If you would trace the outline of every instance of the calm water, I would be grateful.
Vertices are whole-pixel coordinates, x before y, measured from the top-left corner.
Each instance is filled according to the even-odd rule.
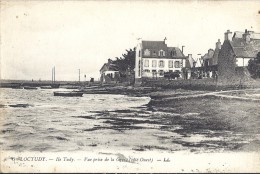
[[[148,103],[150,99],[146,97],[131,97],[120,95],[110,95],[88,94],[84,94],[83,97],[53,97],[53,91],[58,91],[51,89],[25,90],[26,89],[0,89],[1,93],[0,101],[1,125],[1,133],[0,141],[2,149],[7,150],[47,151],[78,150],[85,146],[89,147],[97,145],[95,132],[85,131],[91,129],[95,126],[103,125],[101,121],[94,118],[96,115],[102,116],[102,111],[125,110],[138,107]],[[26,104],[28,107],[10,107],[10,105],[15,105],[17,104]],[[103,134],[102,132],[98,134],[101,140],[104,134]],[[92,116],[94,119],[83,119],[89,116]]]
[[[0,89],[1,93],[0,102],[0,144],[2,150],[58,152],[61,151],[101,151],[105,149],[115,151],[123,150],[132,151],[151,151],[155,150],[172,152],[181,150],[200,151],[212,151],[233,150],[245,146],[258,148],[259,137],[258,134],[251,134],[241,131],[233,131],[227,128],[215,129],[211,128],[205,115],[205,110],[191,110],[186,108],[185,102],[162,111],[155,108],[149,108],[145,106],[151,99],[147,97],[132,97],[120,95],[84,94],[83,97],[54,97],[52,92],[58,90],[48,89],[29,90],[19,89]],[[214,99],[208,102],[215,103]],[[223,124],[231,124],[228,122],[223,122]]]

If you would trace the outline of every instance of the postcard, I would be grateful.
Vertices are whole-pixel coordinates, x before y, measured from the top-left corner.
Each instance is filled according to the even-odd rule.
[[[260,172],[260,62],[260,1],[161,1],[116,1],[12,0],[0,0],[1,9],[0,14],[0,54],[0,166],[1,172],[8,173],[18,172],[33,173],[52,172],[83,173],[195,173]]]

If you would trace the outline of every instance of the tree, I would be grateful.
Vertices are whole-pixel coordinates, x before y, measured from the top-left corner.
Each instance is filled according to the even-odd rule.
[[[252,78],[260,78],[260,52],[258,52],[257,57],[253,59],[249,60],[248,67],[248,69],[250,73]]]
[[[122,57],[118,57],[114,58],[117,60],[113,60],[112,63],[116,65],[119,69],[119,70],[122,75],[127,75],[125,74],[129,71],[132,72],[134,70],[135,66],[135,56],[136,52],[135,50],[137,49],[133,48],[135,49],[126,50],[126,53],[122,54]]]

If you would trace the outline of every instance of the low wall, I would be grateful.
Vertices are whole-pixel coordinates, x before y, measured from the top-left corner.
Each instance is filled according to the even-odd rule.
[[[201,90],[223,90],[234,89],[253,88],[259,88],[260,86],[260,80],[253,80],[253,79],[249,81],[239,80],[234,81],[230,80],[228,83],[221,81],[223,82],[219,82],[217,81],[219,80],[210,78],[200,79],[190,79],[186,80],[182,79],[174,80],[169,80],[165,79],[161,78],[163,79],[156,79],[158,80],[152,79],[143,79],[142,84],[142,86],[156,87],[160,87],[166,89],[176,89],[180,88],[184,89]]]
[[[180,88],[187,89],[192,89],[211,90],[216,90],[216,86],[217,81],[214,79],[192,79],[184,80],[185,79],[172,80],[162,79],[164,78],[160,79],[156,79],[158,80],[150,79],[144,79],[142,85],[145,86],[155,87],[159,87],[167,89],[176,89]]]

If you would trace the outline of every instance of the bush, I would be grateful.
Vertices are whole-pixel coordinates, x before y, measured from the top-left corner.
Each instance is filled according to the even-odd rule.
[[[257,57],[253,59],[249,60],[248,67],[248,69],[250,73],[252,78],[260,78],[260,52],[258,52]]]
[[[172,79],[179,78],[180,76],[180,72],[178,71],[174,71],[176,72],[165,72],[164,75],[165,78]]]

